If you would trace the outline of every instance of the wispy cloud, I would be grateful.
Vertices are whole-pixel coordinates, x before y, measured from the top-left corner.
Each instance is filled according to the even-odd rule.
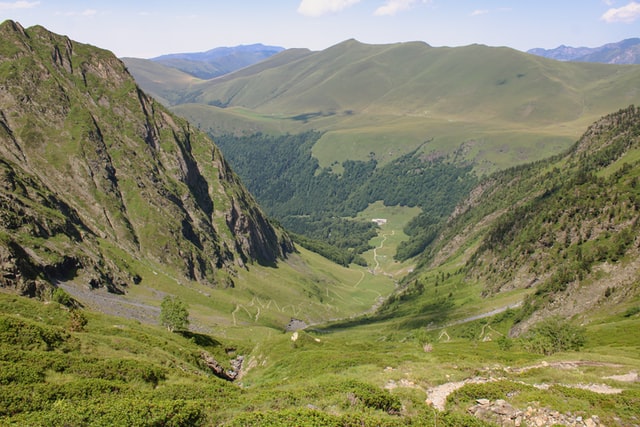
[[[475,10],[469,15],[473,16],[477,16],[487,14],[489,13],[489,11],[485,9],[482,10],[478,9],[479,10]]]
[[[401,11],[410,9],[413,4],[419,1],[423,3],[428,3],[432,0],[386,0],[386,3],[382,6],[375,10],[374,15],[379,16],[392,16]]]
[[[610,9],[602,15],[601,19],[608,23],[623,22],[628,23],[633,22],[640,18],[640,3],[633,1],[625,6],[618,8],[612,8]]]
[[[316,17],[331,13],[339,12],[351,6],[360,2],[362,0],[302,0],[297,10],[299,14],[312,17]]]
[[[93,16],[97,15],[98,11],[94,9],[86,9],[83,11],[78,11],[60,12],[56,12],[56,15],[61,16],[80,16],[84,17]]]
[[[6,10],[27,9],[33,8],[39,5],[41,3],[38,1],[34,2],[24,1],[16,1],[14,2],[0,2],[0,11]]]

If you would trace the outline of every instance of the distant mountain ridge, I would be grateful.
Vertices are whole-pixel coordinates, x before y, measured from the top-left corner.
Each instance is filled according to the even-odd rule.
[[[609,43],[595,48],[583,47],[574,47],[562,45],[553,49],[534,48],[527,51],[527,53],[561,61],[591,62],[613,64],[640,64],[640,38],[631,38],[614,43]]]
[[[264,44],[241,45],[233,47],[219,47],[203,52],[168,54],[153,58],[150,60],[166,66],[180,70],[195,77],[205,80],[220,76],[254,64],[285,50],[283,47],[262,45]]]

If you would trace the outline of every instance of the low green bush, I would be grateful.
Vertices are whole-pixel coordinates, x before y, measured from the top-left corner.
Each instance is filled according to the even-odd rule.
[[[396,414],[400,412],[402,406],[398,397],[393,395],[387,391],[366,383],[353,380],[345,383],[345,387],[349,396],[352,396],[357,402],[361,402],[364,407],[384,411],[391,414]]]
[[[49,351],[62,346],[71,338],[69,334],[61,328],[53,326],[48,326],[23,319],[19,319],[8,316],[4,316],[0,315],[0,342],[10,345],[16,346],[24,350],[45,350]]]
[[[639,313],[640,313],[640,306],[633,306],[635,307],[631,307],[624,312],[623,316],[626,317],[631,317]]]
[[[27,384],[42,382],[45,377],[44,372],[37,367],[9,362],[4,362],[0,362],[0,385],[6,385],[14,383]]]
[[[81,362],[72,365],[64,372],[78,375],[85,378],[95,378],[107,380],[113,380],[125,382],[138,381],[149,383],[155,386],[161,381],[166,378],[166,370],[163,368],[150,363],[132,359],[110,359],[96,360],[86,359]]]
[[[535,325],[523,338],[523,346],[529,351],[541,354],[548,355],[558,352],[565,351],[577,351],[585,345],[586,337],[585,328],[576,326],[558,317],[550,317]]]
[[[16,420],[19,424],[34,426],[70,425],[81,427],[123,426],[136,427],[182,427],[203,425],[206,419],[205,415],[196,402],[190,402],[181,400],[171,401],[166,400],[156,401],[150,401],[129,397],[123,398],[105,399],[99,402],[73,402],[66,400],[58,401],[45,411],[26,414]]]
[[[120,392],[125,386],[117,385],[112,382],[96,379],[85,379],[78,381],[74,381],[58,384],[54,387],[50,384],[45,383],[29,384],[19,384],[15,383],[0,387],[0,416],[10,416],[21,413],[35,412],[47,410],[56,402],[68,400],[78,403],[91,399],[106,396],[113,400],[114,395]]]

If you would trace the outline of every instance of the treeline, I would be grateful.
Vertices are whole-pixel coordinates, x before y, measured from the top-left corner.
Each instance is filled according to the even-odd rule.
[[[366,260],[361,256],[352,250],[340,248],[320,240],[316,240],[299,234],[292,233],[292,238],[296,243],[309,250],[321,255],[330,260],[338,264],[346,267],[352,263],[363,266],[367,265]]]
[[[445,158],[433,160],[424,158],[417,149],[379,168],[374,158],[365,161],[349,160],[342,163],[343,173],[338,175],[328,168],[322,168],[312,154],[312,147],[323,134],[311,131],[302,134],[273,136],[260,133],[247,136],[222,135],[213,137],[229,162],[269,215],[275,218],[287,229],[301,236],[328,244],[354,254],[359,254],[371,248],[367,242],[376,235],[376,225],[370,222],[352,219],[371,203],[381,200],[387,206],[419,206],[423,213],[404,230],[412,239],[401,246],[396,258],[405,259],[417,255],[434,238],[441,221],[449,215],[460,200],[465,197],[477,181],[469,166],[454,165]]]

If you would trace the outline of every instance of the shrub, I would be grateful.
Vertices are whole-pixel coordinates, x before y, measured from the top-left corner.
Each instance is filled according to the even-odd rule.
[[[640,313],[640,306],[634,306],[636,307],[631,307],[624,312],[623,316],[626,317],[631,317],[639,313]]]
[[[59,328],[37,324],[30,321],[4,316],[0,316],[0,342],[7,344],[16,346],[24,350],[34,350],[39,349],[48,351],[61,346],[70,338],[70,334]]]
[[[114,381],[121,381],[125,382],[140,381],[151,384],[155,386],[167,377],[164,369],[146,362],[132,359],[107,359],[94,361],[90,360],[86,360],[81,363],[76,363],[64,372],[75,374],[85,378],[95,378]]]
[[[586,340],[584,328],[575,326],[565,321],[558,317],[551,317],[534,326],[523,338],[524,347],[529,351],[547,355],[562,351],[577,350],[584,346]]]
[[[369,384],[363,383],[356,381],[349,381],[346,385],[350,399],[356,402],[360,402],[366,407],[384,411],[391,414],[396,414],[400,412],[402,406],[398,397],[390,393],[386,390],[381,389]]]
[[[13,383],[28,384],[42,382],[44,379],[44,373],[36,367],[28,365],[11,362],[0,362],[0,385],[5,385]]]
[[[88,321],[86,317],[82,311],[78,309],[71,309],[69,317],[69,330],[73,332],[78,332],[83,331]]]
[[[198,426],[203,424],[205,420],[205,415],[195,402],[189,402],[181,400],[171,401],[150,401],[130,397],[122,398],[114,399],[105,399],[99,402],[92,401],[86,402],[73,402],[66,400],[57,401],[45,411],[27,414],[19,421],[26,425],[40,426],[57,425],[90,426],[129,426],[133,427],[152,426],[175,427]]]
[[[62,288],[56,288],[53,292],[51,297],[52,301],[56,302],[71,309],[77,308],[81,305]]]

